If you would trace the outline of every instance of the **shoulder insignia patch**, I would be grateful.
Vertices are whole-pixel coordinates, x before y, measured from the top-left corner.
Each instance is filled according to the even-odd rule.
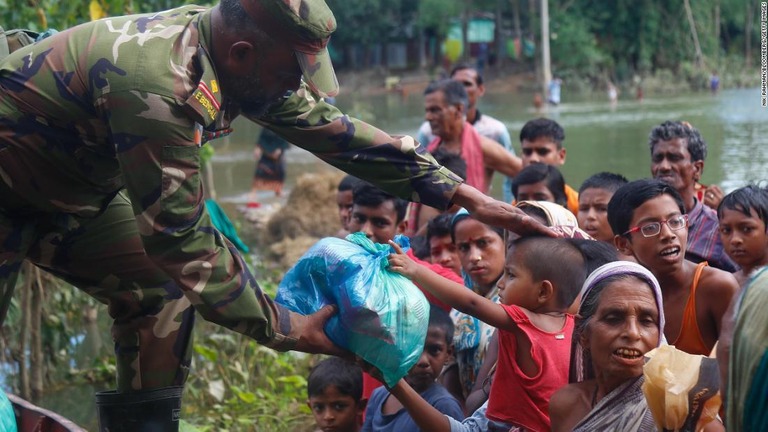
[[[205,83],[201,81],[198,85],[198,88],[193,92],[193,97],[200,105],[208,115],[211,122],[214,121],[220,109],[220,105],[219,103],[211,91]]]

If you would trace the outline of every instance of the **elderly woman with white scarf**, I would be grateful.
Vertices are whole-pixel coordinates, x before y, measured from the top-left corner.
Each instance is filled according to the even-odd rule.
[[[581,292],[581,302],[574,332],[571,359],[571,383],[554,394],[550,403],[550,415],[553,431],[589,431],[610,429],[624,431],[655,431],[654,421],[642,391],[644,355],[662,344],[664,321],[661,291],[657,280],[647,269],[635,263],[619,261],[599,267],[587,279]]]

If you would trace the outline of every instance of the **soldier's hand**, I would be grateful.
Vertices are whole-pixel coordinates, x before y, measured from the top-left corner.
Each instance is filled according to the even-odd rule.
[[[337,307],[332,305],[326,305],[318,311],[313,314],[304,317],[305,321],[303,326],[303,330],[294,350],[309,353],[319,353],[333,355],[349,359],[353,358],[353,354],[336,345],[329,339],[324,330],[325,324],[331,317],[337,313]]]
[[[551,237],[560,237],[559,234],[524,213],[519,209],[510,204],[499,201],[486,195],[474,188],[466,184],[460,185],[453,198],[453,202],[467,209],[472,217],[486,224],[503,228],[523,236],[532,234],[545,235]]]

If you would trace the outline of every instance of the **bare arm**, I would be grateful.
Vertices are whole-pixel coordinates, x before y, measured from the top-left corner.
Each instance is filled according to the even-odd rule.
[[[499,201],[486,195],[469,185],[462,183],[457,189],[452,198],[453,203],[467,209],[474,218],[489,225],[496,226],[509,230],[521,235],[532,234],[542,234],[552,237],[559,237],[556,233],[531,217],[526,215],[519,209],[510,204]]]
[[[483,155],[483,159],[485,166],[493,170],[508,176],[512,177],[518,174],[522,169],[522,159],[512,154],[508,151],[500,144],[486,137],[481,137],[481,144]]]
[[[489,397],[490,388],[494,373],[493,368],[497,361],[499,348],[498,341],[498,331],[495,330],[489,342],[485,356],[474,386],[465,403],[465,411],[471,413],[480,407]]]
[[[467,288],[460,284],[442,277],[425,266],[419,265],[409,258],[395,242],[390,240],[390,244],[398,253],[389,255],[390,269],[409,278],[434,295],[441,301],[458,310],[473,316],[497,328],[511,331],[515,331],[515,324],[501,306]]]
[[[730,353],[732,344],[736,318],[736,305],[738,296],[734,296],[732,301],[724,315],[721,322],[721,328],[718,341],[715,347],[718,363],[720,375],[720,390],[721,396],[725,401],[727,397],[726,393],[728,386],[728,374],[730,359]],[[724,409],[721,409],[721,415],[724,419]]]
[[[697,301],[702,300],[707,303],[705,304],[714,327],[714,338],[716,342],[722,330],[722,322],[726,312],[739,289],[738,283],[736,279],[732,274],[716,269],[711,269],[711,276],[707,278],[706,285],[702,283],[702,289],[701,296],[697,296]]]
[[[555,392],[550,399],[549,408],[549,415],[551,422],[551,428],[552,432],[570,432],[591,410],[591,403],[584,391],[585,386],[591,389],[597,384],[593,381],[566,385]]]
[[[421,430],[426,430],[434,432],[451,432],[450,422],[446,416],[431,405],[420,396],[411,386],[406,383],[404,379],[400,379],[395,386],[390,389],[390,393],[395,396],[406,409],[411,417]]]

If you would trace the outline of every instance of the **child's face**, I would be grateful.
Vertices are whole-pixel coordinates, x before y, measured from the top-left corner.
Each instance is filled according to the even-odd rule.
[[[375,242],[385,244],[401,231],[403,223],[397,221],[397,212],[392,200],[383,201],[378,207],[372,207],[356,205],[353,206],[349,226],[349,231],[353,233],[361,231],[370,239]]]
[[[339,217],[341,224],[344,229],[348,228],[349,221],[353,205],[353,194],[351,189],[346,191],[338,191],[336,196],[336,200],[337,204]]]
[[[461,271],[461,265],[456,246],[454,245],[450,235],[445,235],[443,236],[434,236],[429,238],[430,256],[431,262],[453,270],[455,273],[460,275]]]
[[[322,394],[311,396],[307,402],[315,418],[317,425],[324,432],[334,431],[335,432],[358,432],[361,425],[362,416],[364,409],[361,404],[357,403],[352,396],[341,393],[336,386],[330,385],[324,389]]]
[[[538,306],[539,282],[534,280],[532,274],[523,264],[522,255],[525,252],[519,247],[513,247],[508,252],[508,258],[505,264],[504,273],[497,285],[499,292],[499,300],[501,304],[508,305],[516,305],[533,311]]]
[[[469,275],[476,288],[490,290],[502,274],[505,260],[505,248],[503,240],[498,234],[485,224],[471,218],[466,218],[457,223],[454,229],[455,242],[463,270]]]
[[[540,201],[555,202],[554,194],[548,188],[545,181],[541,181],[533,184],[520,185],[518,188],[518,192],[516,198],[519,201]]]
[[[405,379],[412,388],[417,392],[421,393],[434,383],[441,372],[443,367],[452,353],[452,347],[447,342],[447,336],[443,328],[435,326],[429,326],[426,338],[423,352],[417,363],[411,369]]]
[[[723,209],[719,224],[721,239],[726,252],[731,259],[744,269],[750,269],[767,264],[768,238],[765,224],[755,211],[750,208],[750,217],[740,211],[727,209]]]
[[[687,226],[681,229],[672,231],[666,223],[662,223],[659,234],[649,237],[644,237],[642,233],[638,231],[628,234],[629,238],[622,235],[616,237],[616,245],[622,253],[634,255],[638,262],[656,274],[669,274],[681,270],[687,243]],[[680,210],[675,201],[669,194],[663,194],[647,201],[635,209],[629,228],[642,227],[649,223],[667,221],[681,215]]]
[[[565,161],[566,153],[565,147],[558,149],[557,144],[548,137],[540,137],[532,141],[526,140],[521,141],[523,167],[526,167],[533,163],[541,163],[557,167],[563,165]]]
[[[579,207],[577,217],[579,227],[585,231],[597,240],[601,241],[612,242],[614,235],[607,219],[607,212],[608,204],[614,193],[607,190],[599,188],[587,188],[579,194]]]

